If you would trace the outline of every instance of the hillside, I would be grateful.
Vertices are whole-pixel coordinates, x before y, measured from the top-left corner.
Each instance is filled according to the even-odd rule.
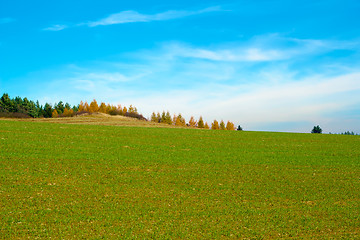
[[[124,126],[141,127],[172,128],[180,128],[177,126],[165,124],[161,124],[129,117],[122,116],[116,115],[118,116],[113,116],[108,114],[100,113],[94,113],[92,114],[86,114],[73,117],[48,118],[22,118],[18,119],[14,118],[12,119],[0,118],[0,120],[20,121],[27,122],[43,122],[50,123],[73,124],[97,125],[111,126]]]
[[[355,239],[360,237],[360,180],[360,136],[222,131],[212,131],[195,129],[136,127],[146,123],[125,123],[127,119],[109,118],[100,114],[78,118],[42,120],[0,120],[0,239],[34,239],[38,238],[85,239],[238,239]],[[113,126],[103,126],[98,124],[117,125]]]

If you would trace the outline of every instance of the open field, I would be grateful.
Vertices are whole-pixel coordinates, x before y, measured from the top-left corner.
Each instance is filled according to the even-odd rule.
[[[111,126],[97,125],[95,120],[89,120],[90,124],[67,124],[48,122],[44,120],[28,121],[0,120],[0,239],[32,239],[36,238],[87,239],[149,238],[162,239],[216,239],[223,238],[246,239],[330,239],[360,239],[360,136],[281,133],[219,131],[173,128],[155,128],[137,127],[132,123],[125,126]]]

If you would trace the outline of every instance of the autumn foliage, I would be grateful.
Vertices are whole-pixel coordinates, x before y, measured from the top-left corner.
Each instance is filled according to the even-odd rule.
[[[135,118],[143,120],[148,120],[140,114],[139,115],[138,110],[135,106],[131,105],[127,108],[126,106],[107,104],[103,102],[98,102],[94,98],[90,103],[82,101],[76,106],[71,107],[69,103],[64,103],[61,101],[53,105],[48,103],[43,106],[37,101],[36,103],[26,98],[17,97],[14,99],[10,98],[8,94],[4,94],[0,99],[0,116],[17,117],[31,117],[35,118],[40,117],[50,118],[67,117],[72,117],[83,114],[102,113],[112,115],[118,115]],[[210,129],[208,123],[203,120],[202,115],[198,120],[192,115],[187,123],[186,119],[179,113],[172,116],[169,111],[162,111],[162,113],[158,112],[157,113],[153,112],[150,118],[150,121],[158,123],[183,127],[188,127],[204,129]],[[215,119],[211,124],[211,129],[216,130],[235,130],[235,127],[233,123],[229,121],[225,124],[222,119],[220,123]]]

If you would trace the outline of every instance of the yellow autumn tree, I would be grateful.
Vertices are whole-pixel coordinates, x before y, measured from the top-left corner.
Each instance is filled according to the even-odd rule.
[[[226,128],[225,124],[223,120],[221,120],[219,128],[221,129],[219,130],[225,130]]]
[[[204,126],[205,129],[209,129],[209,126],[207,122],[206,122]]]
[[[103,102],[102,101],[99,107],[99,112],[103,113],[107,113],[107,107],[105,103]]]
[[[73,109],[71,109],[65,108],[63,114],[64,117],[71,117],[75,114],[74,113]]]
[[[56,109],[54,109],[52,113],[52,118],[57,118],[59,115]]]
[[[233,123],[229,121],[228,121],[226,125],[226,130],[235,130],[235,126],[234,123]]]
[[[156,115],[154,111],[151,116],[151,121],[154,122],[158,122],[159,120]]]
[[[85,105],[83,101],[80,101],[79,107],[78,108],[78,112],[81,112],[85,111]]]
[[[90,112],[90,107],[88,103],[86,102],[88,101],[85,101],[84,106],[85,111]]]
[[[178,126],[186,126],[186,124],[185,119],[181,116],[183,115],[179,114],[178,115],[176,119],[175,125]]]
[[[89,110],[90,113],[99,112],[99,107],[97,102],[94,98],[93,101],[90,103]]]
[[[196,121],[193,116],[191,116],[189,122],[189,126],[192,127],[196,127],[197,122]]]
[[[217,120],[213,120],[215,121],[211,124],[211,129],[214,130],[218,130],[219,128],[219,124]]]
[[[204,127],[204,122],[202,117],[201,115],[198,121],[197,126],[199,128],[204,128],[205,126]]]

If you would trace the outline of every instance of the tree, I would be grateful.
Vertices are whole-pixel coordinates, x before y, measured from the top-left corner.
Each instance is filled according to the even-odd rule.
[[[189,121],[189,126],[192,127],[196,127],[197,122],[196,121],[192,115]]]
[[[207,122],[206,122],[204,126],[205,129],[209,129],[209,126]]]
[[[186,126],[186,124],[185,120],[180,113],[179,115],[178,113],[178,117],[177,115],[175,125],[178,126]]]
[[[54,109],[52,113],[52,118],[57,118],[59,115],[56,109]]]
[[[97,102],[94,98],[93,101],[90,103],[89,110],[90,113],[99,112],[99,107]]]
[[[103,102],[102,101],[99,108],[99,112],[103,113],[107,113],[107,107],[105,103]]]
[[[315,125],[311,132],[312,133],[316,133],[321,134],[322,132],[322,130],[318,124],[316,127]]]
[[[154,122],[158,122],[158,119],[154,111],[151,116],[151,121]]]
[[[204,122],[202,117],[201,115],[198,121],[197,127],[200,128],[204,128],[205,126],[204,127]]]
[[[63,114],[61,114],[65,117],[71,117],[75,114],[74,113],[73,109],[71,109],[65,108]]]
[[[85,105],[83,101],[80,101],[80,103],[78,107],[78,112],[82,112],[85,111]]]
[[[46,118],[51,118],[52,116],[52,112],[53,110],[51,105],[47,103],[46,103],[44,107],[43,116]]]
[[[233,123],[229,121],[228,121],[226,125],[226,130],[235,130],[235,128],[234,123]]]
[[[237,131],[242,131],[244,129],[239,125],[238,124]]]
[[[226,129],[225,124],[223,120],[221,120],[219,128],[221,129],[219,130],[225,130]]]
[[[60,116],[64,111],[65,107],[62,101],[58,101],[60,102],[58,104],[54,106],[54,110],[55,108],[57,112]]]
[[[172,121],[171,116],[169,111],[168,110],[165,116],[165,123],[169,124],[170,126],[172,123]]]
[[[137,115],[138,111],[137,113],[137,108],[131,105],[130,106],[128,110],[129,113],[136,113]]]
[[[213,120],[215,121],[211,124],[211,129],[214,130],[219,130],[219,124],[217,120]]]

